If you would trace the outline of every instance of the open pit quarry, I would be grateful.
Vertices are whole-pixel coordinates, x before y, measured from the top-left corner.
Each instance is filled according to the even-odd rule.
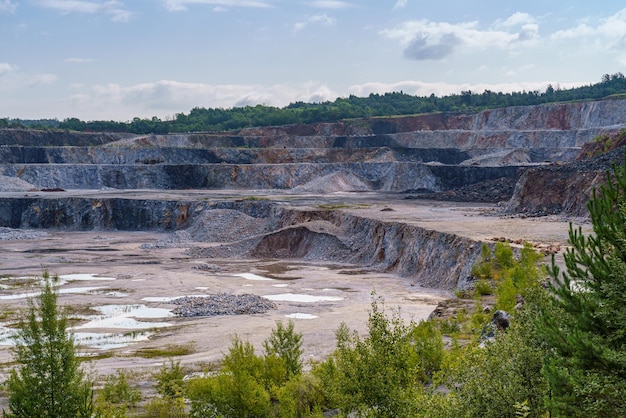
[[[498,109],[469,114],[441,114],[245,129],[236,132],[147,135],[0,130],[0,302],[3,314],[0,326],[0,362],[10,362],[10,336],[29,298],[36,294],[37,279],[44,269],[60,277],[60,304],[68,306],[74,334],[85,355],[96,355],[95,370],[105,373],[117,368],[152,369],[164,361],[141,356],[151,348],[186,347],[183,364],[199,366],[222,358],[235,334],[260,348],[277,321],[293,320],[297,331],[303,334],[305,358],[321,359],[335,348],[334,332],[342,322],[364,333],[373,292],[408,320],[426,319],[440,300],[452,297],[454,289],[472,286],[471,267],[478,260],[482,244],[506,239],[514,246],[527,240],[543,250],[566,246],[569,221],[587,228],[585,203],[611,163],[623,161],[623,151],[580,162],[581,149],[599,135],[617,134],[626,123],[626,100],[604,101]],[[175,316],[176,298],[218,295],[225,300],[236,295],[259,296],[270,302],[267,309],[256,314],[236,305],[231,315]]]

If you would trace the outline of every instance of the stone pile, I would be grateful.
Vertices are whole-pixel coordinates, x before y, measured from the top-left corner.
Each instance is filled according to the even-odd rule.
[[[6,227],[0,227],[0,241],[7,240],[20,240],[39,239],[48,236],[48,233],[44,231],[26,230],[15,229]]]
[[[176,315],[184,317],[212,316],[223,315],[236,315],[264,313],[271,309],[276,309],[276,305],[269,300],[259,296],[251,294],[232,295],[230,294],[221,293],[204,297],[183,297],[173,300],[172,303],[179,306],[171,311]]]

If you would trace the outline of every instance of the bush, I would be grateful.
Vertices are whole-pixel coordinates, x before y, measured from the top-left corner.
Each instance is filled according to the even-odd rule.
[[[115,418],[124,417],[133,412],[141,399],[141,391],[136,387],[131,386],[128,381],[127,376],[124,372],[118,370],[117,374],[107,376],[102,389],[98,390],[97,401],[97,407],[99,416],[103,418]]]

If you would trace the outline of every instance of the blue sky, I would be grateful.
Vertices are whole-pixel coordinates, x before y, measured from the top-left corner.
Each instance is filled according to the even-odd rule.
[[[86,120],[130,120],[135,117],[169,118],[197,107],[226,107],[261,104],[283,106],[291,102],[333,100],[338,97],[395,91],[421,95],[458,93],[463,90],[484,91],[544,90],[549,83],[563,88],[598,82],[604,73],[626,72],[626,5],[621,1],[528,0],[523,2],[451,0],[381,0],[377,1],[329,0],[0,0],[0,117],[31,119],[76,117]]]

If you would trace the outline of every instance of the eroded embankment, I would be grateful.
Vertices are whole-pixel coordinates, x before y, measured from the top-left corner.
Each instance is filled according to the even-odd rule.
[[[198,258],[222,258],[239,257],[293,259],[347,263],[382,272],[392,273],[409,278],[419,285],[444,289],[451,289],[463,284],[480,253],[480,246],[475,241],[449,233],[439,232],[400,222],[389,222],[358,216],[337,210],[301,209],[286,208],[268,201],[224,201],[220,202],[124,199],[91,199],[85,198],[35,199],[22,198],[18,199],[0,199],[0,226],[16,228],[60,228],[66,230],[92,230],[103,229],[126,230],[162,230],[177,233],[176,245],[191,247],[186,254]],[[193,243],[220,242],[218,246],[200,246]]]

